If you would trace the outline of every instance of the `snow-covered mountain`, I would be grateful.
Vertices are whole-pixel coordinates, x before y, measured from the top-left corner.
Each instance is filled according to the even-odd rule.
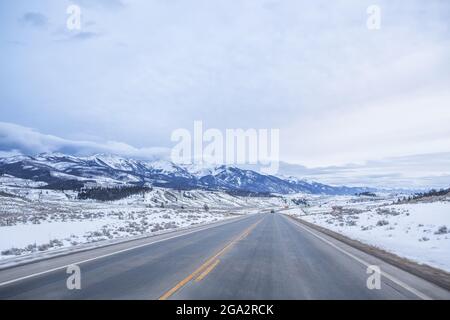
[[[314,194],[352,194],[368,190],[364,188],[336,187],[292,178],[286,179],[239,168],[231,166],[219,166],[202,170],[197,166],[188,166],[178,165],[166,160],[149,161],[130,159],[112,155],[103,154],[87,157],[79,157],[57,153],[50,153],[33,156],[18,156],[6,158],[0,158],[0,174],[12,176],[18,178],[47,183],[47,187],[67,189],[80,187],[88,183],[107,185],[116,184],[149,184],[155,186],[179,189],[199,189],[220,190],[234,192],[269,193],[285,194],[302,192]]]

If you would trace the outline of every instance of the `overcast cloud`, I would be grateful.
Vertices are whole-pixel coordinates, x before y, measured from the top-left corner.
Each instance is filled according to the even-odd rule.
[[[101,0],[84,1],[18,0],[0,2],[0,149],[2,153],[64,150],[71,153],[113,152],[150,157],[172,146],[169,135],[177,128],[192,128],[194,120],[203,120],[205,126],[217,128],[279,128],[281,136],[281,160],[304,165],[310,168],[331,167],[347,168],[349,163],[357,165],[392,162],[422,154],[436,157],[450,152],[450,29],[450,2],[437,0],[344,1],[256,0],[231,1]],[[450,166],[447,156],[439,171],[423,176],[424,168],[431,165],[430,157],[424,156],[415,167],[398,166],[378,182],[418,180],[446,185]],[[77,2],[82,7],[82,28],[79,32],[66,30],[66,7]],[[382,8],[381,30],[371,31],[366,28],[367,7],[375,3]],[[339,177],[344,180],[343,171],[339,171]]]
[[[32,129],[13,124],[0,122],[0,144],[3,157],[19,154],[24,154],[33,155],[41,153],[45,153],[58,152],[83,156],[99,153],[116,154],[141,159],[152,159],[169,158],[169,149],[156,147],[150,148],[136,148],[123,142],[111,141],[98,141],[76,140],[64,139],[53,135],[43,134]]]

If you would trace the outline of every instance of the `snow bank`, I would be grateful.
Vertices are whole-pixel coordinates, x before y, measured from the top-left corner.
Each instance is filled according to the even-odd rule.
[[[385,205],[377,206],[360,204],[358,207],[361,212],[355,211],[348,211],[349,207],[335,208],[330,210],[331,205],[324,207],[315,206],[311,208],[299,209],[293,209],[288,212],[307,221],[340,233],[349,237],[380,248],[417,262],[427,264],[450,272],[450,202],[436,202],[432,203],[421,203],[394,205]]]

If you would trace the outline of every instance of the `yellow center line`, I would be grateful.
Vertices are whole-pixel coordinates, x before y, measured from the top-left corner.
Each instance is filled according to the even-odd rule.
[[[230,242],[223,248],[213,256],[210,258],[192,273],[178,283],[159,298],[159,300],[165,300],[167,299],[184,286],[189,282],[198,276],[197,281],[202,280],[219,262],[218,257],[222,255],[230,249],[234,244],[243,239],[263,220],[261,219],[252,225],[248,228],[242,233]]]
[[[202,280],[217,266],[220,261],[220,260],[216,259],[214,263],[209,266],[206,270],[195,279],[196,282],[198,282]]]

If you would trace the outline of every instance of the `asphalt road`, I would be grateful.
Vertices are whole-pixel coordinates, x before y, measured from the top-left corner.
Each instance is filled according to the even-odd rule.
[[[0,299],[450,299],[450,293],[441,288],[300,224],[279,213],[268,213],[255,215],[188,231],[183,231],[50,259],[0,271]],[[70,275],[65,272],[68,264],[77,264],[81,270],[81,290],[67,290],[66,281]],[[370,275],[367,271],[367,265],[377,265],[382,271],[380,289],[368,289],[367,280]]]

